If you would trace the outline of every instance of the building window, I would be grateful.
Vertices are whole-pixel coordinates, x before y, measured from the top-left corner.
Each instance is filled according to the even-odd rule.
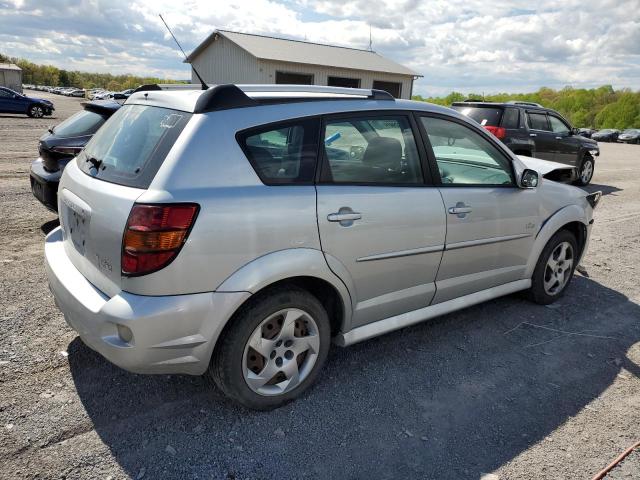
[[[341,77],[329,76],[327,84],[328,86],[339,87],[356,88],[360,88],[360,79],[352,78]]]
[[[284,72],[276,71],[276,84],[290,84],[309,85],[313,85],[313,75],[309,74],[305,74]]]
[[[401,94],[401,83],[381,81],[373,80],[373,89],[383,90],[389,93],[396,98],[400,98]]]

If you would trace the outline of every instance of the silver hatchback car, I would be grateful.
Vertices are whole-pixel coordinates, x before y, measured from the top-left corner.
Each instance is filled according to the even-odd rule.
[[[209,374],[225,394],[251,409],[272,409],[298,396],[317,379],[332,342],[345,346],[487,300],[525,289],[534,302],[548,304],[562,295],[586,249],[599,193],[591,194],[543,177],[564,165],[517,156],[476,123],[450,109],[419,102],[396,100],[382,91],[303,86],[220,85],[204,90],[164,90],[157,86],[140,87],[105,124],[63,173],[58,193],[60,225],[45,238],[47,276],[57,304],[84,342],[116,365],[137,373]]]

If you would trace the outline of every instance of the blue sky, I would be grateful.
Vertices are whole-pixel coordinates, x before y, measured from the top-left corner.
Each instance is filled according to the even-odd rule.
[[[188,52],[216,28],[286,37],[361,48],[368,47],[370,25],[374,50],[425,75],[415,83],[415,94],[440,95],[452,91],[493,93],[535,90],[542,86],[560,88],[566,85],[589,87],[605,84],[640,89],[640,7],[637,0],[564,0],[560,1],[500,0],[252,0],[237,2],[194,0],[0,0],[0,52],[68,69],[117,73],[149,74],[167,78],[189,78],[189,72],[156,14],[163,14]]]

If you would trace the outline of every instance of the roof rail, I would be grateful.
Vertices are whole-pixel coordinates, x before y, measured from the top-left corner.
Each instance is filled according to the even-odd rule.
[[[516,100],[512,100],[505,103],[519,105],[531,106],[535,107],[544,108],[543,106],[537,103],[533,102],[521,101]]]
[[[395,100],[393,96],[385,91],[373,89],[356,89],[352,88],[300,85],[244,85],[224,84],[214,86],[202,93],[196,102],[194,113],[204,113],[217,110],[254,106],[263,104],[318,100],[342,99],[347,100],[358,99],[381,100]]]

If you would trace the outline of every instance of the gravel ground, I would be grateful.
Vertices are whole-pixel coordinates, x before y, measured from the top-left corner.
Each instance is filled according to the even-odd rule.
[[[180,376],[140,376],[120,370],[83,345],[56,309],[46,283],[42,257],[44,232],[53,229],[55,217],[34,200],[29,188],[28,168],[36,153],[37,140],[47,127],[80,109],[78,100],[52,96],[57,108],[54,120],[0,115],[0,204],[4,234],[0,255],[0,478],[401,478],[478,479],[484,474],[499,479],[588,479],[640,438],[640,184],[640,146],[603,144],[592,189],[606,193],[598,209],[589,252],[583,264],[586,274],[577,275],[563,300],[548,307],[533,305],[515,294],[345,349],[334,348],[318,384],[295,403],[268,414],[236,408],[203,378]],[[640,478],[640,453],[633,453],[611,473],[610,478]]]

